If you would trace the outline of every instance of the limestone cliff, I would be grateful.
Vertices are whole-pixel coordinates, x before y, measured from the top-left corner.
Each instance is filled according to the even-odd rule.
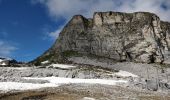
[[[150,62],[157,62],[162,63],[168,60],[170,49],[170,23],[161,21],[159,17],[153,13],[143,12],[128,13],[114,12],[95,12],[92,19],[90,18],[88,19],[80,15],[75,15],[68,23],[61,32],[59,36],[54,45],[41,56],[34,61],[33,62],[38,64],[43,61],[48,60],[52,62],[63,62],[67,61],[68,56],[81,55],[93,55],[97,57],[104,57],[115,60],[120,61],[126,61],[145,62],[149,63]]]

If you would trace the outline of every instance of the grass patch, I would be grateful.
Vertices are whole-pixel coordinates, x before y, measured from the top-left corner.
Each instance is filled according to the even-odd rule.
[[[62,52],[62,56],[65,57],[77,56],[78,57],[83,55],[81,54],[76,51],[68,50],[70,51],[66,51]]]

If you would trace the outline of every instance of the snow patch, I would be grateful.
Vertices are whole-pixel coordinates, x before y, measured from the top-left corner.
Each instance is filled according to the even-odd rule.
[[[48,65],[53,67],[56,68],[68,69],[75,68],[76,66],[69,65],[61,64],[50,64],[52,65]]]
[[[119,72],[113,74],[113,75],[123,77],[138,77],[138,76],[129,72],[120,70]]]
[[[41,62],[41,64],[46,64],[50,62],[48,60],[46,61]]]
[[[20,70],[25,70],[31,68],[29,67],[9,67],[9,69],[13,69]]]
[[[4,63],[5,60],[0,59],[0,65],[6,65],[5,61]]]
[[[60,85],[67,84],[76,83],[91,84],[96,84],[111,85],[120,85],[125,84],[129,81],[123,80],[114,80],[98,79],[74,79],[70,78],[54,77],[44,77],[40,78],[34,77],[23,77],[24,79],[31,80],[45,80],[49,81],[49,83],[37,84],[33,83],[29,83],[13,82],[0,82],[0,90],[4,91],[2,92],[7,92],[13,90],[28,90],[37,89],[49,87],[58,87]]]
[[[128,82],[129,81],[123,80],[113,80],[99,79],[76,79],[74,78],[75,79],[71,78],[55,77],[45,77],[41,78],[33,77],[35,78],[31,77],[24,77],[24,79],[29,79],[42,80],[46,80],[50,82],[51,83],[60,85],[63,84],[79,83],[90,84],[96,84],[111,85],[118,85],[123,83],[124,84]]]
[[[89,97],[85,97],[81,100],[96,100],[93,98]]]
[[[4,65],[3,66],[7,64],[4,62],[1,64],[0,65]]]
[[[1,90],[5,92],[13,90],[25,90],[38,89],[48,87],[56,87],[59,85],[49,83],[41,84],[26,83],[12,82],[0,82],[0,90]]]

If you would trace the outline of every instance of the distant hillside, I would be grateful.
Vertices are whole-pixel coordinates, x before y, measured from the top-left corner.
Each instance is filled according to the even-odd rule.
[[[15,60],[10,58],[0,57],[0,66],[10,66],[14,64],[19,63]]]

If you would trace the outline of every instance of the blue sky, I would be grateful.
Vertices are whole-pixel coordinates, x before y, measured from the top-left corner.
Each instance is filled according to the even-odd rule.
[[[20,61],[29,61],[33,59],[41,54],[46,50],[53,44],[54,40],[47,36],[48,32],[54,31],[62,22],[56,22],[50,18],[46,12],[45,7],[40,4],[32,5],[30,1],[28,0],[1,0],[0,5],[0,44],[4,44],[0,47],[1,56],[8,56],[16,59]]]
[[[52,45],[60,32],[64,26],[70,19],[73,15],[77,14],[81,14],[87,17],[92,17],[93,13],[97,11],[117,11],[126,12],[147,11],[152,12],[157,14],[162,20],[166,21],[170,21],[170,0],[0,0],[0,56],[5,56],[13,58],[19,61],[30,61],[34,59],[40,55]]]

